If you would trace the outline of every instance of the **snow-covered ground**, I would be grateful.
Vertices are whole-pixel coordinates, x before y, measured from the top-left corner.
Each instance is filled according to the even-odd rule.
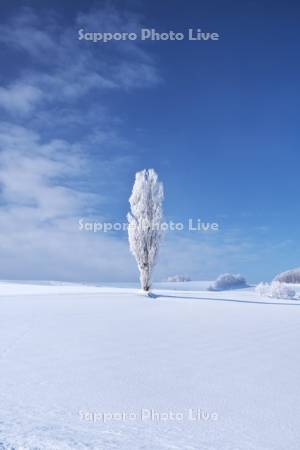
[[[0,286],[0,450],[74,450],[78,449],[117,450],[298,450],[300,439],[300,358],[299,353],[300,331],[300,301],[258,298],[253,288],[222,292],[207,292],[204,288],[210,283],[167,283],[156,285],[156,298],[142,297],[135,288],[90,286],[71,284],[27,284],[2,282]]]

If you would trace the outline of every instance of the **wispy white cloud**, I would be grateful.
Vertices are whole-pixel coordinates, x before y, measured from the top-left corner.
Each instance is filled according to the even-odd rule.
[[[49,11],[47,15],[37,15],[31,7],[22,7],[6,22],[0,24],[0,42],[1,42],[10,46],[17,50],[25,50],[30,56],[47,59],[47,56],[51,51],[56,52],[56,45],[53,36],[58,32],[54,14]]]
[[[12,207],[28,207],[33,211],[35,210],[40,220],[59,217],[73,214],[81,210],[86,202],[92,202],[92,196],[70,187],[67,183],[81,174],[84,170],[86,162],[79,148],[62,140],[52,140],[43,144],[38,134],[25,128],[7,123],[1,123],[0,128],[0,177],[2,201],[7,205],[8,209]]]
[[[43,97],[43,93],[41,89],[35,86],[22,82],[18,82],[5,87],[0,87],[0,106],[12,113],[28,114],[36,107],[38,103]]]
[[[0,128],[0,186],[1,190],[0,227],[0,263],[2,267],[1,278],[13,278],[83,280],[112,280],[117,272],[119,278],[125,280],[134,276],[135,268],[128,251],[126,241],[107,235],[85,233],[80,231],[78,221],[81,215],[95,213],[95,208],[105,204],[105,198],[80,188],[92,167],[92,163],[77,146],[73,146],[65,141],[53,140],[45,143],[37,133],[12,124],[2,124]],[[98,176],[106,178],[106,170],[111,174],[119,163],[112,159],[100,165]]]
[[[149,86],[157,83],[160,79],[155,61],[149,55],[134,42],[111,43],[108,54],[106,48],[87,43],[83,43],[78,40],[76,27],[83,23],[87,26],[111,27],[118,29],[136,29],[139,25],[137,16],[126,14],[122,14],[114,9],[106,7],[101,9],[95,9],[85,14],[79,13],[72,26],[60,25],[60,18],[50,13],[45,16],[39,15],[29,8],[24,8],[7,23],[0,25],[0,41],[17,52],[25,52],[31,59],[29,66],[25,65],[15,85],[3,86],[0,91],[0,105],[11,112],[18,112],[29,113],[42,99],[48,104],[75,101],[92,91],[98,91],[110,89],[128,89]],[[32,64],[39,66],[34,69]]]

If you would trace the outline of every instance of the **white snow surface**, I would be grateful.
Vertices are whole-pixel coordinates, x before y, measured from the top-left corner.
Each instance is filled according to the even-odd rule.
[[[0,287],[0,450],[240,450],[298,450],[300,439],[300,359],[299,352],[300,330],[300,301],[271,299],[258,296],[253,288],[221,292],[209,292],[205,290],[210,283],[183,283],[174,290],[172,283],[157,284],[154,298],[143,296],[135,288],[95,286],[57,283],[46,284],[1,282]],[[141,409],[157,415],[141,419]],[[189,408],[195,419],[196,409],[201,411],[199,420],[190,420]],[[113,420],[102,421],[103,414],[116,414]],[[162,414],[165,420],[154,419]],[[117,413],[126,417],[122,421]],[[93,417],[96,421],[86,420]]]

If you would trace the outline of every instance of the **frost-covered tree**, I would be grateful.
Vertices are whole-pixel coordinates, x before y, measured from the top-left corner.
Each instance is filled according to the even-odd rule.
[[[208,290],[213,291],[224,290],[229,289],[242,288],[247,287],[247,283],[245,278],[239,274],[234,274],[227,273],[220,275],[213,283],[213,284],[209,286]]]
[[[149,291],[151,284],[151,276],[156,260],[162,235],[162,231],[161,227],[162,219],[163,183],[159,182],[157,174],[153,169],[140,171],[136,173],[134,186],[129,201],[131,208],[131,213],[127,214],[128,222],[128,236],[130,249],[136,260],[140,274],[140,278],[141,288],[145,291]]]
[[[267,283],[260,283],[256,286],[255,290],[260,296],[265,297],[275,298],[282,299],[294,299],[296,295],[296,294],[295,290],[291,288],[288,284],[280,282],[281,281],[272,281],[272,283],[271,284]]]
[[[273,281],[277,281],[285,283],[300,284],[300,268],[296,268],[296,269],[289,270],[281,273],[276,276]]]

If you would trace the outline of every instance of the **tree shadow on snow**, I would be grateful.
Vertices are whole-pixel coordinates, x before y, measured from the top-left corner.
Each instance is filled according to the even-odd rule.
[[[279,302],[248,300],[240,300],[236,299],[220,298],[198,297],[194,297],[188,296],[188,297],[176,295],[154,294],[152,292],[151,298],[158,299],[164,299],[164,298],[168,299],[187,300],[203,300],[208,301],[231,302],[241,303],[254,304],[271,305],[288,306],[300,306],[300,300],[299,303],[287,303],[291,300],[287,300],[287,302]]]

